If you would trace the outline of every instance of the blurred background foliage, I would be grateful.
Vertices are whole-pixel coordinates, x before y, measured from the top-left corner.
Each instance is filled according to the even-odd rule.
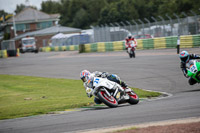
[[[183,17],[181,12],[185,12],[188,15],[192,15],[190,11],[191,10],[200,15],[200,0],[61,0],[55,1],[52,0],[42,1],[41,7],[41,11],[45,12],[49,14],[59,13],[61,15],[60,20],[60,24],[64,26],[74,27],[84,29],[90,28],[91,25],[95,26],[104,24],[103,25],[115,22],[122,22],[140,19],[143,20],[146,18],[152,21],[151,16],[159,19],[158,16],[163,16],[166,20],[165,14],[167,13],[170,17],[175,18],[173,14],[174,12],[181,17]],[[17,5],[15,12],[17,13],[22,10],[25,6],[22,4]]]

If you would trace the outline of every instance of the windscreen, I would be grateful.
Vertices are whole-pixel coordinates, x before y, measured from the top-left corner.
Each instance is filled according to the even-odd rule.
[[[93,76],[89,78],[87,82],[87,85],[89,88],[93,88],[93,83],[94,77]]]
[[[190,60],[186,65],[187,68],[190,68],[190,66],[194,65],[194,61],[192,60]]]
[[[31,39],[29,40],[24,40],[22,41],[23,45],[33,45],[35,43],[35,39]]]

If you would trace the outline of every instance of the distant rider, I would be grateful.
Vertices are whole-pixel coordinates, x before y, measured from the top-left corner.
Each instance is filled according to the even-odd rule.
[[[91,97],[93,92],[89,90],[87,90],[87,86],[88,80],[92,77],[97,77],[106,78],[111,81],[115,82],[122,86],[123,89],[126,89],[127,87],[126,83],[120,80],[120,79],[117,75],[113,74],[110,74],[106,72],[102,72],[96,71],[92,73],[91,73],[87,70],[83,70],[82,72],[81,70],[80,77],[83,82],[84,82],[84,86],[86,90],[87,96],[90,97]],[[94,101],[96,104],[100,104],[101,103],[99,99],[95,97],[94,100]]]
[[[182,70],[185,77],[188,78],[187,73],[186,65],[190,60],[195,59],[200,59],[200,56],[195,54],[190,54],[186,51],[182,51],[179,56],[181,61],[181,65],[180,66]],[[188,82],[189,82],[190,85],[193,85],[197,83],[195,79],[194,81],[194,79],[190,77]]]
[[[137,46],[137,42],[135,38],[130,34],[129,34],[127,38],[126,36],[125,42],[126,40],[125,45],[127,51],[128,47],[131,47],[129,46],[131,41],[134,41],[136,48]]]

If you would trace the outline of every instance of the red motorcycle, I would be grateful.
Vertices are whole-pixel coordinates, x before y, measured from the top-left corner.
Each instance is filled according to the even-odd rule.
[[[128,44],[128,48],[127,51],[129,55],[130,58],[133,58],[131,57],[135,58],[136,56],[135,52],[136,46],[136,44],[132,41],[131,40]]]

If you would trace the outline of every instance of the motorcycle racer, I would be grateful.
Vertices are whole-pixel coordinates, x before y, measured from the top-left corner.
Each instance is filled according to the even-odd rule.
[[[125,42],[126,40],[125,45],[127,51],[128,47],[131,47],[129,46],[131,41],[134,41],[136,48],[137,46],[137,42],[135,38],[130,34],[129,34],[127,38],[126,36]]]
[[[195,54],[190,54],[186,51],[182,51],[179,56],[181,61],[181,62],[180,66],[182,70],[185,77],[188,78],[187,74],[186,63],[188,63],[190,60],[195,59],[200,59],[200,56]],[[197,81],[190,77],[188,81],[190,85],[193,85],[197,83]]]
[[[88,88],[88,83],[89,83],[91,78],[93,77],[97,77],[106,78],[111,81],[118,83],[120,85],[121,85],[122,88],[125,89],[127,88],[127,84],[124,81],[120,80],[120,79],[117,75],[113,74],[110,74],[106,72],[102,72],[96,71],[92,73],[91,73],[87,70],[83,70],[82,72],[81,70],[80,77],[83,82],[84,82],[84,86],[86,90],[87,96],[90,98],[92,96],[93,90],[90,88]],[[95,96],[94,101],[96,104],[100,104],[102,102],[97,98]]]

